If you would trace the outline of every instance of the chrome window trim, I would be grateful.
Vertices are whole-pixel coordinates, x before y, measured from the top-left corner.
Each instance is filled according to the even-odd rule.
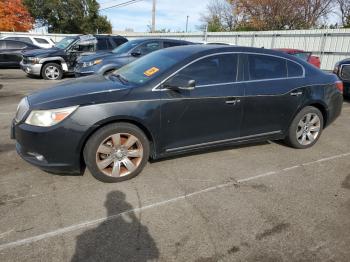
[[[214,141],[202,143],[191,145],[179,147],[174,148],[166,149],[166,152],[170,152],[183,150],[195,148],[208,146],[217,144],[221,143],[239,141],[243,141],[252,138],[260,137],[268,135],[279,134],[283,132],[280,130],[276,131],[268,132],[252,135],[228,139]]]
[[[211,86],[226,85],[240,83],[260,82],[267,81],[285,80],[288,79],[298,79],[305,78],[305,69],[303,65],[291,59],[283,57],[277,55],[260,53],[250,52],[218,52],[220,53],[215,53],[203,56],[192,61],[182,67],[163,80],[154,87],[153,86],[152,91],[166,91],[170,90],[166,88],[160,89],[159,88],[162,84],[172,77],[185,68],[198,61],[204,59],[208,57],[219,55],[236,54],[244,54],[261,55],[275,57],[282,59],[284,59],[292,62],[298,65],[302,68],[303,72],[304,73],[300,76],[294,77],[274,78],[270,79],[248,80],[244,81],[228,82],[204,85],[199,85],[196,87],[206,87]]]

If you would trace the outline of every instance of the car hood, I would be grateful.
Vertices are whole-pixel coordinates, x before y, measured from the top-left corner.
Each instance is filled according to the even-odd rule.
[[[63,54],[64,52],[64,50],[54,47],[50,48],[44,49],[35,49],[28,51],[25,52],[24,55],[30,57],[43,57],[56,54]]]
[[[88,62],[93,61],[99,59],[108,60],[112,60],[125,57],[129,55],[127,53],[123,54],[119,54],[117,55],[111,52],[100,52],[98,53],[86,56],[82,56],[80,57],[78,62]]]
[[[115,101],[127,94],[131,90],[131,86],[124,85],[118,81],[113,81],[102,75],[95,75],[91,76],[65,81],[50,88],[36,92],[28,96],[28,99],[31,109],[46,109],[59,108],[77,105],[97,104],[104,102]]]

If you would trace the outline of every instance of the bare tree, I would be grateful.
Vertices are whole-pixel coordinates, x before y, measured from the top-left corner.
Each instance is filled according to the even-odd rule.
[[[337,2],[341,17],[342,25],[345,27],[350,27],[350,0],[336,0]]]
[[[207,4],[207,9],[205,14],[201,14],[201,20],[203,23],[202,27],[208,25],[208,31],[231,31],[235,29],[237,22],[236,11],[235,4],[230,2],[226,0],[212,0]]]

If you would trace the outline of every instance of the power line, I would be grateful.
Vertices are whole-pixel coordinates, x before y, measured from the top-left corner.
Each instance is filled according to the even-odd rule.
[[[143,0],[131,0],[117,4],[107,7],[104,8],[100,8],[100,12],[101,11],[113,8],[118,8],[133,4],[138,2],[145,1]]]

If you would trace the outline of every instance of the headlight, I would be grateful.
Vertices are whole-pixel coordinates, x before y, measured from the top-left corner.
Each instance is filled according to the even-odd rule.
[[[41,58],[35,57],[28,57],[27,59],[29,63],[34,64],[38,64],[40,59]]]
[[[18,105],[16,113],[15,120],[16,122],[20,122],[24,117],[27,113],[29,109],[29,104],[27,99],[26,97],[22,99]]]
[[[88,62],[84,62],[83,64],[83,67],[88,67],[102,63],[103,60],[101,59],[92,61]]]
[[[35,110],[31,111],[25,122],[27,124],[36,126],[49,127],[54,125],[57,124],[62,121],[74,112],[78,107],[79,106],[72,106],[74,107],[69,107],[57,109],[47,110]]]

